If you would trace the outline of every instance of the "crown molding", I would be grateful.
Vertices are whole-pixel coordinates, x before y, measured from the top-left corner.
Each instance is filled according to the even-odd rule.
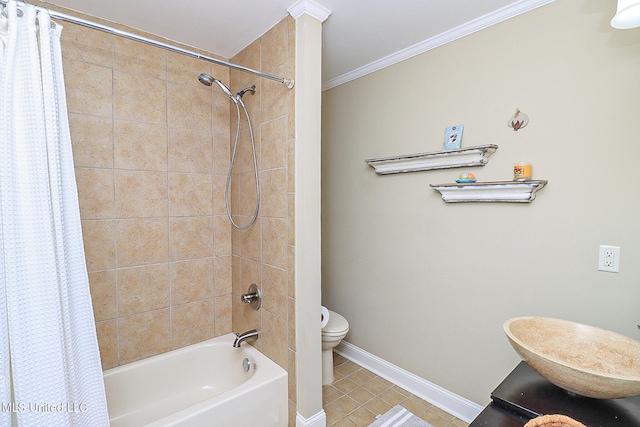
[[[457,27],[382,58],[359,68],[327,81],[323,85],[322,90],[327,90],[385,68],[433,49],[522,14],[557,0],[521,0],[461,25]]]
[[[332,11],[312,0],[298,0],[287,9],[288,13],[295,19],[297,19],[302,15],[306,13],[320,21],[323,22],[331,15]]]

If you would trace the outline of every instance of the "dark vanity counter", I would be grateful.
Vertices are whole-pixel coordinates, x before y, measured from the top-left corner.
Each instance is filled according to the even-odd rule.
[[[610,399],[606,400],[583,397],[559,388],[542,377],[525,362],[521,362],[490,395],[492,401],[468,427],[523,427],[527,421],[540,415],[553,414],[562,414],[581,422],[588,427],[640,427],[640,396],[622,399]]]

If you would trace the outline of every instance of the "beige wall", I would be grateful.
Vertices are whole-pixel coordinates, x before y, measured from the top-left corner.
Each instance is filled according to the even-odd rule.
[[[637,171],[640,98],[640,30],[614,31],[608,24],[615,11],[615,1],[564,0],[553,3],[388,68],[323,93],[323,272],[323,304],[345,315],[351,328],[346,340],[390,362],[477,403],[486,404],[493,389],[520,360],[501,331],[503,321],[513,316],[536,315],[564,318],[604,327],[639,339],[640,264],[635,261],[640,251],[640,229],[638,225],[640,182],[635,176]],[[453,182],[464,168],[378,177],[364,159],[440,150],[445,127],[464,123],[463,147],[495,143],[500,147],[484,168],[469,169],[480,181],[511,180],[513,161],[531,160],[535,178],[549,181],[532,204],[445,204],[429,184]],[[621,272],[617,274],[596,271],[599,244],[621,245]],[[518,107],[531,119],[528,127],[515,132],[505,124]]]
[[[228,98],[198,83],[197,74],[203,71],[228,81],[229,69],[65,22],[62,41],[68,105],[88,269],[103,365],[106,369],[226,333],[231,331],[231,232],[225,213],[222,189],[228,163],[229,127]]]

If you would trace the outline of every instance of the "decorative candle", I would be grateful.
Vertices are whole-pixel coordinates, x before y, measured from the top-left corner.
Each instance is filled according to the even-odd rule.
[[[520,162],[514,164],[514,180],[519,181],[523,181],[532,179],[532,167],[531,163]]]

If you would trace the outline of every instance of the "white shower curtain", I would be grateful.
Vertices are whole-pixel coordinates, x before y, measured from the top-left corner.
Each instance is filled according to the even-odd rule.
[[[109,425],[102,373],[85,262],[64,87],[60,41],[61,26],[51,22],[47,11],[10,0],[0,18],[0,327],[0,410],[0,426],[83,426],[92,427]]]

